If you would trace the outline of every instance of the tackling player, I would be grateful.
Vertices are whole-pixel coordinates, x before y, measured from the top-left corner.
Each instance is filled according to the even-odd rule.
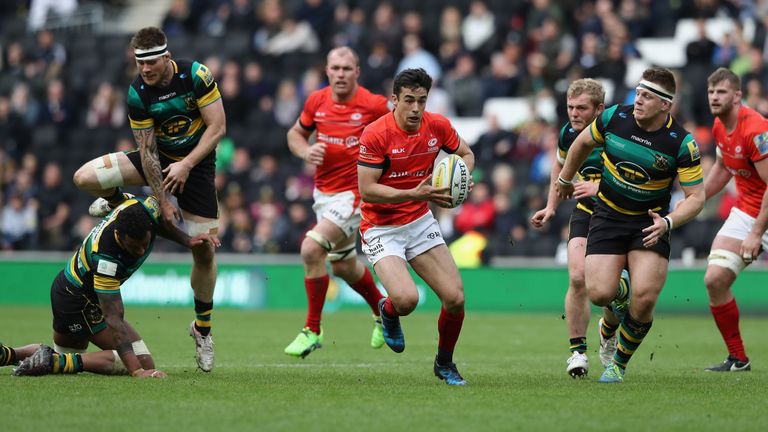
[[[127,373],[135,377],[164,377],[165,373],[156,369],[148,348],[138,333],[124,318],[124,307],[120,293],[121,286],[145,261],[151,252],[157,233],[191,249],[202,247],[205,242],[218,247],[218,239],[210,234],[201,234],[192,238],[176,228],[168,229],[158,223],[160,211],[159,202],[153,197],[143,198],[130,198],[117,207],[91,231],[65,267],[54,280],[51,289],[51,306],[53,314],[53,333],[54,349],[44,345],[29,345],[15,349],[0,345],[0,366],[20,362],[19,367],[14,370],[14,375],[43,375],[53,373],[75,373],[86,371],[104,374]],[[89,342],[106,351],[85,354]]]

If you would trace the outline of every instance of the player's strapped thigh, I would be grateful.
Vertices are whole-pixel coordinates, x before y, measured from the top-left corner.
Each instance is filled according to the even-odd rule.
[[[327,260],[330,262],[336,262],[354,258],[357,256],[356,246],[354,243],[342,242],[338,246],[333,242],[329,240],[326,236],[319,232],[314,230],[311,230],[306,233],[306,237],[314,241],[327,252]]]
[[[93,177],[87,176],[88,188],[110,189],[116,187],[128,185],[134,185],[142,183],[142,178],[131,167],[135,168],[135,164],[128,158],[126,153],[118,152],[103,155],[88,162],[82,169],[93,171]]]
[[[576,206],[572,212],[569,223],[569,234],[568,239],[569,241],[576,237],[587,238],[589,230],[590,219],[591,219],[592,214]]]
[[[708,264],[725,268],[731,270],[736,276],[747,266],[743,259],[738,253],[725,249],[713,249],[708,256]]]
[[[61,271],[54,281],[51,290],[51,304],[53,315],[53,329],[62,334],[85,335],[95,334],[105,329],[107,325],[97,299],[88,297],[77,288],[69,285],[64,275]]]

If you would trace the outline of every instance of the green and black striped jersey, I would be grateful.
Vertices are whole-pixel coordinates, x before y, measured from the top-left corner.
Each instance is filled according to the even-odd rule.
[[[599,183],[601,178],[603,168],[602,159],[602,146],[595,146],[584,162],[578,170],[578,175],[581,180]],[[561,128],[559,136],[557,157],[560,164],[564,165],[569,149],[580,132],[575,130],[569,121]],[[593,212],[596,196],[589,198],[578,200],[577,207],[591,214]]]
[[[634,118],[632,105],[615,105],[605,110],[589,127],[593,140],[603,147],[603,172],[598,195],[598,199],[616,212],[626,215],[645,215],[649,209],[663,214],[667,213],[671,197],[672,182],[678,175],[681,185],[690,186],[698,184],[703,181],[699,149],[692,136],[670,115],[667,121],[660,129],[650,132],[641,129]]]
[[[150,86],[145,83],[139,74],[129,87],[127,101],[130,127],[135,130],[154,128],[158,151],[172,160],[181,160],[197,145],[206,128],[199,109],[221,98],[217,85],[210,70],[201,63],[178,60],[171,63],[174,70],[174,75],[169,85],[165,87]]]
[[[64,271],[67,279],[74,286],[82,289],[84,293],[119,293],[121,284],[131,276],[143,263],[150,254],[157,235],[153,229],[151,241],[143,256],[135,257],[131,255],[120,245],[115,228],[115,221],[122,216],[121,212],[128,207],[138,205],[143,207],[156,225],[159,220],[159,205],[156,199],[149,197],[145,199],[136,197],[125,201],[104,218],[98,225],[93,228],[70,260]]]

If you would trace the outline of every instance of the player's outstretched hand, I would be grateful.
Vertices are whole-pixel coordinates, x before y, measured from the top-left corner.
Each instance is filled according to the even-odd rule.
[[[545,208],[536,212],[533,216],[530,221],[531,225],[535,228],[541,228],[555,215],[555,211],[549,208]]]
[[[191,249],[192,248],[199,246],[205,243],[207,243],[216,247],[220,247],[221,245],[219,238],[213,234],[204,233],[196,236],[190,239],[188,245]]]
[[[664,220],[658,213],[648,210],[648,215],[652,217],[653,225],[643,229],[643,233],[647,235],[643,239],[643,244],[645,248],[651,247],[658,243],[662,236],[667,233],[667,224]]]
[[[136,378],[157,378],[161,379],[163,378],[167,378],[167,374],[161,370],[155,369],[141,369],[135,372],[131,375]]]

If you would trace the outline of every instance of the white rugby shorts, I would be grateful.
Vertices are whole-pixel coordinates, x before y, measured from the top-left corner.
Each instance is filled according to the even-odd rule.
[[[408,261],[437,246],[445,244],[438,223],[429,210],[425,215],[414,221],[402,226],[377,226],[369,228],[363,235],[362,248],[372,266],[381,259],[387,256],[397,256]]]
[[[751,230],[755,222],[755,218],[752,217],[738,208],[734,207],[733,206],[728,217],[716,235],[734,238],[743,241]],[[768,250],[768,232],[763,234],[761,243],[764,250]]]
[[[347,191],[330,194],[324,193],[315,188],[313,194],[314,203],[312,208],[315,213],[318,222],[322,219],[327,219],[342,230],[347,237],[352,236],[359,228],[361,217],[361,212],[359,204],[355,208],[355,194],[351,191]]]

